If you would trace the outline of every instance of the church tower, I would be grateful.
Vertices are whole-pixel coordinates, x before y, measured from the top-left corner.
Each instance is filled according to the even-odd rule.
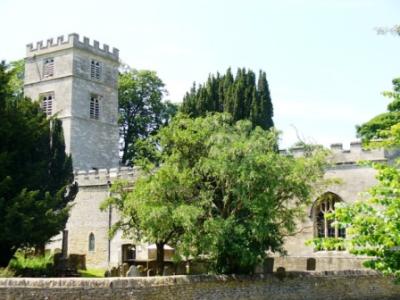
[[[118,140],[118,99],[117,86],[119,59],[119,50],[115,48],[110,51],[109,46],[104,44],[101,48],[98,41],[93,41],[93,45],[85,36],[81,42],[78,34],[70,34],[66,40],[61,36],[55,41],[49,38],[45,46],[42,41],[37,43],[36,48],[31,44],[27,44],[25,64],[25,82],[24,89],[25,95],[35,101],[40,101],[40,105],[48,116],[55,116],[62,120],[67,152],[72,154],[74,169],[88,170],[118,167],[119,161]]]

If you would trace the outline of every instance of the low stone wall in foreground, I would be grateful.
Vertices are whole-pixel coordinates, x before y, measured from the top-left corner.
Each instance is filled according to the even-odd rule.
[[[8,278],[0,279],[0,298],[9,300],[20,299],[28,300],[33,299],[61,300],[66,299],[95,299],[99,300],[110,299],[200,299],[266,299],[270,300],[277,299],[322,299],[326,300],[353,299],[400,299],[400,285],[395,285],[391,279],[370,271],[341,271],[339,272],[304,273],[293,273],[250,276],[232,276],[218,275],[150,277],[146,278],[107,278],[101,279],[79,278]]]

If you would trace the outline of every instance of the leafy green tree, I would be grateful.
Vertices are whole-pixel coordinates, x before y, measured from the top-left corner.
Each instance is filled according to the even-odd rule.
[[[21,247],[41,247],[53,236],[63,229],[67,220],[69,208],[68,202],[73,199],[77,191],[76,185],[71,185],[73,178],[71,158],[65,154],[65,148],[60,120],[48,120],[38,104],[17,95],[10,84],[10,80],[14,75],[12,70],[8,72],[5,63],[0,63],[0,69],[0,167],[0,228],[0,266],[6,266],[17,249]]]
[[[13,92],[14,96],[19,97],[23,97],[24,77],[25,68],[25,64],[24,59],[20,59],[20,60],[10,62],[10,64],[9,68],[12,72],[10,73],[12,74],[10,80],[9,79],[9,84]]]
[[[400,178],[399,165],[391,166],[380,164],[373,164],[378,172],[377,176],[378,184],[369,190],[369,198],[366,200],[361,200],[351,205],[342,205],[336,209],[333,216],[341,226],[347,227],[348,238],[345,244],[347,249],[352,253],[356,255],[366,255],[371,257],[363,264],[367,267],[381,271],[385,274],[395,275],[398,281],[400,281],[400,221],[399,217],[400,213]]]
[[[266,77],[266,73],[262,71],[259,72],[258,80],[256,82],[256,75],[250,70],[242,69],[238,69],[235,79],[230,69],[228,69],[225,75],[210,75],[206,83],[197,87],[195,83],[185,96],[181,107],[181,111],[193,117],[204,116],[209,112],[226,112],[230,113],[235,121],[246,119],[252,121],[254,127],[259,126],[264,129],[268,129],[273,127],[273,108],[270,95],[269,86]]]
[[[393,85],[393,91],[387,91],[383,92],[383,95],[391,100],[387,107],[388,111],[384,113],[378,115],[373,118],[367,122],[357,127],[357,132],[358,136],[362,138],[363,142],[368,143],[373,140],[387,139],[390,135],[390,131],[392,127],[400,122],[400,78],[397,78],[392,81]]]
[[[184,235],[196,230],[196,223],[202,212],[201,201],[194,186],[195,182],[189,172],[179,172],[174,165],[165,164],[153,175],[148,174],[138,179],[135,183],[133,191],[129,192],[129,183],[125,182],[120,182],[114,185],[111,191],[119,195],[119,197],[111,198],[101,207],[104,209],[110,204],[115,206],[122,215],[122,219],[114,225],[113,230],[122,229],[127,237],[129,237],[136,241],[143,241],[156,244],[157,254],[157,268],[156,273],[162,276],[164,268],[164,246],[167,244],[175,244]]]
[[[304,206],[308,203],[313,190],[314,183],[323,177],[324,153],[316,151],[303,158],[279,155],[275,150],[277,133],[273,131],[266,131],[259,127],[254,129],[250,121],[235,122],[228,114],[217,114],[193,119],[180,114],[148,142],[158,153],[158,168],[146,156],[142,161],[142,174],[134,185],[133,190],[121,184],[115,187],[121,196],[108,199],[104,206],[111,204],[116,206],[122,217],[115,229],[120,228],[128,235],[157,245],[158,274],[162,273],[163,264],[162,247],[166,242],[176,248],[178,255],[197,258],[206,256],[211,263],[212,271],[220,273],[251,273],[256,265],[264,260],[266,250],[283,252],[283,238],[295,229],[296,218],[302,214]]]
[[[135,143],[157,132],[159,128],[167,124],[170,120],[177,110],[177,106],[167,101],[162,101],[167,92],[164,84],[154,71],[130,69],[126,67],[124,72],[120,74],[118,85],[118,96],[120,117],[119,119],[121,144],[122,160],[123,164],[131,165],[136,156],[136,150]]]
[[[330,217],[336,220],[340,226],[347,228],[348,237],[344,244],[351,253],[358,255],[366,255],[371,257],[363,264],[367,267],[381,271],[385,274],[394,275],[400,283],[400,171],[399,159],[393,165],[376,163],[371,165],[377,170],[377,177],[378,183],[369,190],[367,200],[360,200],[352,204],[343,204],[338,206]],[[358,133],[369,147],[387,147],[392,150],[400,146],[400,79],[393,80],[394,91],[383,93],[393,101],[388,105],[388,112],[378,115],[358,128]]]

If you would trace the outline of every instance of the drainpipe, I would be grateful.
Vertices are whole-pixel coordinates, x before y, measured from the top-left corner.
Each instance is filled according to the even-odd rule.
[[[108,212],[108,265],[110,268],[111,256],[111,239],[109,233],[111,229],[112,223],[112,207],[113,206],[109,205]],[[110,189],[111,187],[111,183],[109,180],[108,182],[108,198],[111,197],[111,193]]]

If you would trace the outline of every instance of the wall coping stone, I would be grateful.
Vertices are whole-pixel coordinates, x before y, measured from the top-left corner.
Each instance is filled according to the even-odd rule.
[[[267,275],[259,274],[251,276],[247,275],[185,275],[145,277],[135,277],[123,278],[119,277],[107,278],[0,278],[0,289],[15,288],[37,289],[50,288],[60,289],[71,288],[87,289],[88,288],[115,288],[119,289],[127,288],[142,289],[152,287],[167,286],[184,285],[196,283],[213,283],[244,282],[271,281],[278,280],[290,280],[302,278],[335,278],[358,277],[384,277],[380,273],[368,270],[349,270],[347,271],[302,272],[286,272],[283,277],[276,273]]]

